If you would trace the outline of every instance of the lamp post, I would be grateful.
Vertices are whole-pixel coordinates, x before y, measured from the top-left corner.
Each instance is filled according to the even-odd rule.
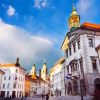
[[[80,71],[77,73],[79,73],[79,77],[80,89],[81,96],[81,100],[83,100],[82,85],[80,74],[80,72],[81,70],[81,72],[83,80],[84,83],[83,83],[85,91],[85,95],[86,95],[86,91],[85,78],[83,66],[83,60],[81,55],[81,60],[80,67],[81,65],[80,70]],[[78,69],[79,67],[79,63],[80,59],[77,59],[78,63]]]

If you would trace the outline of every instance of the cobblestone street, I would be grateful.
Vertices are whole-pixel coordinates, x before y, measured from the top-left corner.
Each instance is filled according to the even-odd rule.
[[[65,96],[67,97],[63,96],[65,97],[62,96],[60,97],[50,97],[49,100],[81,100],[81,97],[79,96]],[[25,100],[45,100],[47,99],[43,99],[40,97],[29,97],[27,98],[22,99]],[[87,96],[89,97],[84,97],[84,99],[82,100],[91,100],[93,98],[91,97]],[[20,99],[11,99],[14,100],[22,100]]]

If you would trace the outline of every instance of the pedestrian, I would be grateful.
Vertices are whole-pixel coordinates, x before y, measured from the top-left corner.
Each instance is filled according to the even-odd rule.
[[[44,96],[42,93],[42,100],[43,100]]]
[[[49,100],[49,95],[47,93],[46,98],[46,100]]]
[[[23,95],[21,99],[22,100],[23,100]]]
[[[94,89],[93,98],[93,100],[100,100],[100,85],[97,84],[97,88]]]

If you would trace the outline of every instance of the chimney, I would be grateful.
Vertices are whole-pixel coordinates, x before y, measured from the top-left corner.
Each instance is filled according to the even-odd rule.
[[[19,57],[17,57],[16,61],[15,66],[20,66],[19,61]]]

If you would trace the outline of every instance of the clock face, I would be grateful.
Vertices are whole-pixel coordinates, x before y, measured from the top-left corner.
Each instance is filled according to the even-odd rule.
[[[75,22],[79,21],[79,17],[77,16],[72,16],[72,18],[74,21]]]
[[[79,26],[79,16],[71,16],[71,18],[69,20],[70,27],[74,27],[72,26],[76,27]]]

